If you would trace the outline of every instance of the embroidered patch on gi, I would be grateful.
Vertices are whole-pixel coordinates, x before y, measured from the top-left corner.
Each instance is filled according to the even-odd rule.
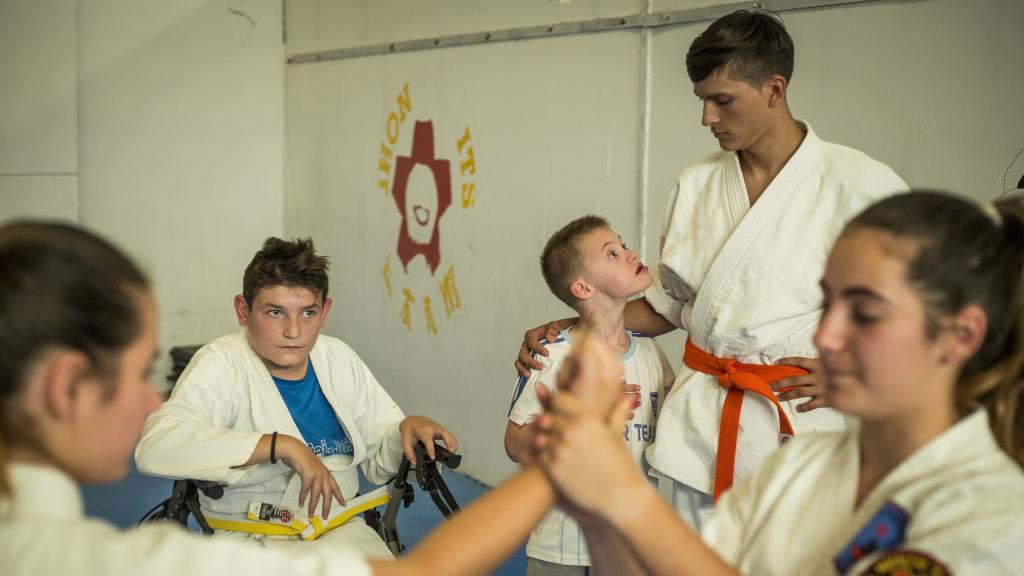
[[[896,549],[903,543],[906,527],[909,521],[909,514],[893,502],[888,502],[877,512],[848,544],[834,558],[834,563],[839,573],[844,574],[854,566],[860,559],[874,552],[884,552]]]
[[[941,562],[923,553],[911,550],[902,550],[888,553],[876,560],[861,576],[947,576],[951,573]]]

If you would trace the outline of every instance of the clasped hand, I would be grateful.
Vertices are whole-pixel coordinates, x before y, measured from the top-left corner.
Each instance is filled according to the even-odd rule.
[[[606,503],[622,502],[619,496],[633,490],[637,481],[643,482],[622,440],[622,430],[631,410],[633,399],[624,395],[621,380],[621,366],[607,347],[595,340],[588,338],[577,343],[558,375],[559,395],[537,389],[546,410],[534,422],[533,458],[544,470],[558,491],[565,507],[575,516],[600,513]]]

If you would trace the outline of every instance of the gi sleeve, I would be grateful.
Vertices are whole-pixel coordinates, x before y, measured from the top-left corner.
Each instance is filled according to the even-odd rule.
[[[654,280],[652,284],[643,293],[644,298],[646,299],[653,309],[678,328],[685,330],[686,328],[682,323],[682,317],[683,303],[673,298],[666,293],[662,281],[662,267],[659,265],[651,269]]]
[[[223,354],[207,346],[200,350],[183,373],[173,391],[171,398],[147,419],[135,456],[138,467],[143,473],[172,478],[213,481],[230,485],[242,485],[261,482],[267,479],[252,477],[266,475],[271,471],[257,472],[258,466],[235,468],[248,461],[263,433],[258,432],[244,432],[233,430],[231,426],[237,415],[237,404],[233,400],[235,387],[239,385],[234,368]],[[272,475],[281,473],[275,469]]]
[[[378,382],[370,370],[354,352],[350,352],[349,368],[356,393],[355,401],[349,408],[354,416],[366,449],[366,457],[359,465],[369,481],[376,484],[384,484],[396,475],[403,454],[399,427],[405,416],[402,410]]]
[[[136,574],[150,576],[177,576],[184,573],[193,576],[211,576],[227,574],[318,574],[332,576],[371,576],[372,571],[365,557],[354,547],[306,546],[291,548],[269,548],[225,539],[201,537],[167,523],[151,524],[132,530],[117,530],[103,522],[85,520],[50,528],[44,539],[53,547],[59,546],[60,553],[53,560],[32,562],[42,554],[29,554],[15,560],[14,573]],[[27,543],[20,550],[42,550]],[[23,571],[19,570],[19,565],[29,568]]]

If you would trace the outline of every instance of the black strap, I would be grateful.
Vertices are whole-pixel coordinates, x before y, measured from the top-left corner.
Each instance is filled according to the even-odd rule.
[[[419,486],[428,493],[435,504],[445,517],[448,517],[460,509],[454,497],[451,493],[442,477],[436,462],[440,462],[452,469],[461,463],[461,456],[455,455],[438,445],[435,445],[436,460],[431,460],[422,443],[418,443],[414,448],[418,464],[416,468],[416,476]]]
[[[176,480],[173,485],[171,497],[156,506],[141,519],[139,524],[155,521],[169,521],[177,523],[187,528],[189,515],[194,516],[202,532],[208,535],[215,531],[210,527],[201,511],[198,494],[201,490],[208,498],[219,499],[223,494],[223,486],[212,482],[185,480]]]
[[[415,471],[417,481],[421,488],[429,493],[435,504],[446,518],[459,509],[458,505],[440,474],[436,462],[453,469],[461,464],[461,456],[450,452],[442,446],[435,443],[435,459],[430,459],[423,444],[418,442],[413,449],[417,463]],[[399,539],[396,526],[396,520],[399,508],[411,505],[414,499],[414,489],[407,476],[413,469],[407,457],[403,456],[396,477],[392,480],[390,490],[390,499],[383,514],[380,518],[377,530],[396,558],[404,548]]]

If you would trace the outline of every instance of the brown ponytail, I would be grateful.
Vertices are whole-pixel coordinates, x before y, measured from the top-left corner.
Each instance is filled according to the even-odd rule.
[[[959,389],[962,402],[976,401],[985,406],[989,413],[991,426],[996,438],[1004,449],[1020,463],[1024,464],[1024,383],[1024,275],[1021,263],[1024,258],[1024,202],[1019,198],[1013,198],[995,203],[1004,233],[1008,267],[1013,271],[1015,255],[1017,280],[1006,322],[1007,326],[1006,336],[996,360],[986,368],[964,379]]]
[[[20,399],[31,368],[48,349],[63,348],[80,351],[90,359],[93,373],[107,375],[117,369],[121,351],[137,338],[142,328],[142,321],[137,302],[139,292],[148,289],[148,281],[136,265],[109,243],[87,232],[68,225],[49,223],[22,222],[0,226],[0,495],[9,494],[10,487],[6,472],[6,461],[13,446],[41,449],[32,424],[21,408]]]
[[[907,264],[907,279],[925,303],[927,330],[933,336],[938,334],[943,320],[972,304],[985,310],[988,327],[981,349],[963,366],[956,390],[956,405],[962,414],[978,403],[988,410],[992,430],[1001,447],[1020,463],[1024,464],[1024,414],[1021,407],[1024,390],[1024,205],[1019,198],[1004,200],[986,207],[966,199],[939,192],[917,191],[885,199],[873,205],[851,221],[847,228],[874,228],[914,241],[918,251]]]

